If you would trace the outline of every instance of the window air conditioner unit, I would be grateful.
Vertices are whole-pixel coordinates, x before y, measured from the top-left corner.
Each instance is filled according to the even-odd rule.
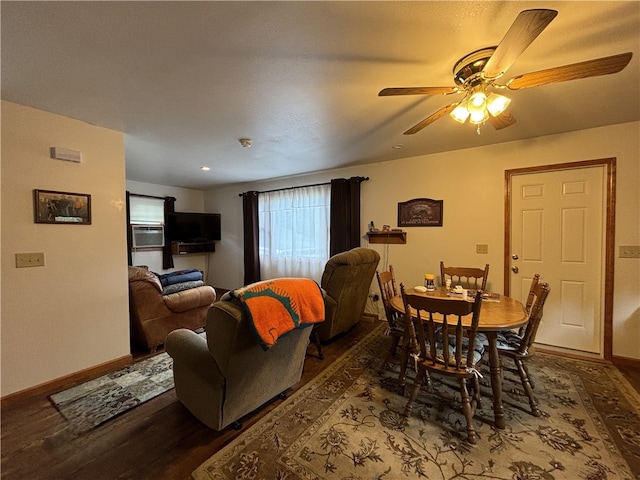
[[[164,247],[164,226],[153,226],[133,225],[133,244],[134,248]]]

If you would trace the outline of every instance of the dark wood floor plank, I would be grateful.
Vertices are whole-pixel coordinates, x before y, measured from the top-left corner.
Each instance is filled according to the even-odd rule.
[[[640,368],[634,366],[628,365],[616,365],[616,366],[624,376],[628,380],[638,393],[640,393]]]

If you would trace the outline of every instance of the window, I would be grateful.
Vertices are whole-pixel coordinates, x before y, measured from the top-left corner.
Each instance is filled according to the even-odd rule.
[[[132,244],[131,246],[134,250],[152,248],[161,248],[165,246],[164,235],[164,199],[141,196],[131,194],[129,197],[129,215],[130,219]]]
[[[164,225],[164,199],[160,198],[147,197],[131,194],[129,199],[130,209],[130,224],[135,225]]]
[[[258,200],[259,226],[259,246],[261,278],[266,279],[284,277],[302,277],[311,278],[319,282],[329,255],[330,191],[330,184],[296,188],[260,193]]]

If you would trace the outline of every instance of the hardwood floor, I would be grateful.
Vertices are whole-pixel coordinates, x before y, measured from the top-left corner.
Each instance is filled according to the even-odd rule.
[[[2,409],[1,460],[2,479],[57,480],[126,480],[179,480],[188,479],[195,468],[282,402],[279,398],[242,420],[244,429],[238,431],[228,428],[221,432],[216,432],[202,425],[178,402],[173,389],[114,419],[76,438],[69,430],[65,421],[45,395],[29,399]],[[318,360],[314,344],[309,345],[302,381],[289,394],[301,387],[365,336],[378,324],[378,320],[366,317],[351,330],[323,347],[324,360]],[[620,366],[620,370],[640,393],[640,372],[637,368]]]
[[[191,472],[212,455],[282,402],[277,398],[258,411],[242,419],[243,429],[239,431],[230,428],[217,432],[203,425],[177,400],[173,389],[77,437],[70,432],[64,419],[53,406],[45,394],[2,409],[1,425],[1,479],[110,480],[152,480],[176,480],[189,479]],[[380,321],[366,317],[348,332],[323,347],[324,360],[318,360],[315,345],[309,344],[302,381],[287,393],[291,394],[304,385],[371,331]]]
[[[615,365],[618,369],[634,388],[640,394],[640,368],[635,366],[625,365]]]

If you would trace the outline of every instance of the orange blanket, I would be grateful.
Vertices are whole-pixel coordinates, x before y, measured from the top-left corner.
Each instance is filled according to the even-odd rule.
[[[266,350],[277,343],[278,338],[295,329],[305,327],[324,321],[325,314],[323,297],[320,288],[316,282],[310,279],[302,278],[278,278],[271,280],[261,281],[236,290],[233,293],[245,306],[255,334],[262,347]]]

